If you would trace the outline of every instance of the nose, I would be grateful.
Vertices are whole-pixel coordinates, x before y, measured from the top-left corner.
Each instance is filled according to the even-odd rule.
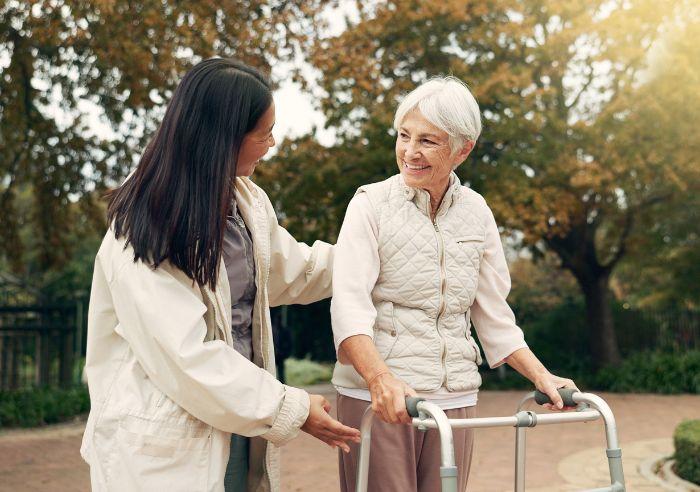
[[[420,150],[418,145],[415,140],[411,139],[411,140],[405,143],[405,159],[411,160],[420,157]]]
[[[274,137],[271,133],[268,141],[269,147],[274,147],[276,144],[275,138]]]

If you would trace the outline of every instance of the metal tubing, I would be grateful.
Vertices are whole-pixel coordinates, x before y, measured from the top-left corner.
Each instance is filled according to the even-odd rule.
[[[577,415],[594,413],[603,419],[605,425],[607,444],[607,449],[606,453],[608,458],[611,486],[605,488],[593,489],[589,492],[600,491],[625,492],[624,476],[615,420],[613,413],[605,401],[595,394],[577,392],[572,395],[572,399],[578,404],[585,403],[594,408],[594,410],[583,410],[573,413],[573,415]],[[538,424],[558,423],[563,420],[552,420],[551,417],[558,415],[564,416],[572,414],[545,414],[543,415],[538,415]],[[525,403],[534,398],[535,394],[533,391],[522,398],[518,407],[519,412]],[[518,452],[516,448],[516,457]]]
[[[360,428],[361,438],[357,471],[356,488],[356,492],[366,492],[368,485],[368,479],[371,437],[371,432],[374,414],[370,405],[366,410],[362,418]]]
[[[440,436],[441,458],[441,472],[442,492],[457,492],[458,488],[458,484],[457,469],[455,463],[453,437],[451,422],[447,417],[444,411],[435,404],[427,401],[422,401],[417,404],[417,408],[420,413],[433,417],[429,420],[435,424]],[[425,419],[413,419],[421,421]]]
[[[526,440],[525,427],[516,427],[516,443],[515,466],[515,492],[523,492],[525,484],[525,444]]]
[[[537,426],[564,423],[594,421],[600,418],[600,413],[596,410],[585,410],[587,411],[546,414],[537,414]],[[467,419],[448,419],[452,428],[475,428],[498,427],[516,427],[518,423],[517,417],[513,416],[507,417],[490,417]],[[438,428],[433,419],[425,419],[413,418],[413,425],[417,426],[421,425],[427,428]]]
[[[582,402],[590,404],[591,406],[599,411],[605,423],[608,448],[613,449],[619,448],[615,418],[611,410],[605,401],[596,395],[588,393],[575,393],[573,397],[577,403]]]
[[[625,488],[624,475],[622,465],[621,452],[618,441],[616,424],[614,416],[611,410],[605,401],[596,395],[587,393],[575,393],[573,397],[576,402],[584,402],[589,404],[600,412],[605,424],[607,443],[607,455],[612,487],[615,491],[619,490],[624,492]],[[615,487],[621,487],[616,489]]]

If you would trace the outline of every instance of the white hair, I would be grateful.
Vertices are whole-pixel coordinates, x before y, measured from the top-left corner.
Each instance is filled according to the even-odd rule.
[[[406,115],[416,107],[428,121],[448,134],[451,151],[455,153],[468,141],[476,142],[481,132],[481,122],[479,105],[465,83],[453,76],[435,77],[417,87],[405,97],[396,110],[393,128],[398,131]]]

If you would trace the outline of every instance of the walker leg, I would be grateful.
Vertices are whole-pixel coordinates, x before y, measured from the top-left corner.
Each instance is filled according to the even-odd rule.
[[[516,437],[515,442],[516,446],[515,457],[515,485],[514,492],[524,492],[525,480],[525,458],[526,440],[525,427],[516,427]]]
[[[356,482],[356,492],[367,492],[368,484],[369,461],[370,455],[371,433],[373,418],[373,411],[369,405],[362,418],[360,432],[361,430],[361,438],[358,463]]]

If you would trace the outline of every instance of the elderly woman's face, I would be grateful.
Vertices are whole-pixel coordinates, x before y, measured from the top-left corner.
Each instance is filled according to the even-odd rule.
[[[428,121],[417,108],[407,113],[399,128],[395,147],[397,164],[406,184],[411,187],[425,189],[432,193],[442,193],[449,183],[449,177],[454,167],[466,157],[461,151],[452,155],[449,143],[449,135]]]

